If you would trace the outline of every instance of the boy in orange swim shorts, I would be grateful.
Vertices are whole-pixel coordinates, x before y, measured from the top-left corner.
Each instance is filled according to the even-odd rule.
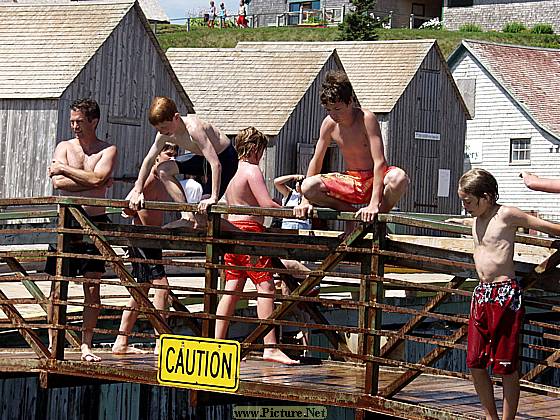
[[[331,71],[327,75],[321,89],[321,101],[328,114],[323,121],[314,154],[309,165],[306,177],[301,187],[304,197],[301,203],[294,208],[294,216],[305,218],[314,205],[345,211],[355,211],[354,204],[366,204],[356,212],[356,217],[364,222],[372,222],[378,212],[389,212],[405,192],[409,183],[408,177],[402,169],[388,166],[385,159],[383,142],[378,121],[373,113],[354,104],[352,86],[344,71]],[[326,152],[333,140],[337,144],[347,166],[347,171],[342,173],[320,174]]]
[[[249,127],[238,134],[235,140],[235,145],[239,158],[239,164],[237,172],[230,182],[225,194],[228,205],[262,207],[282,207],[273,201],[266,187],[264,177],[259,167],[259,163],[268,143],[268,138],[262,133],[253,127]],[[232,254],[224,254],[225,265],[244,267],[248,269],[226,269],[226,291],[243,291],[247,278],[251,278],[259,294],[266,294],[272,297],[257,297],[257,312],[260,319],[266,319],[271,315],[274,309],[274,298],[275,288],[271,271],[255,271],[254,269],[272,268],[271,259],[266,257]],[[240,215],[229,215],[228,220],[239,229],[250,232],[264,232],[264,216]],[[217,309],[217,316],[231,316],[234,312],[239,296],[237,295],[223,294]],[[278,348],[265,348],[262,356],[265,360],[289,364],[296,364],[300,362],[290,358]],[[221,319],[216,319],[215,338],[220,339],[226,338],[229,321]],[[264,345],[273,345],[277,344],[276,332],[273,328],[264,338]]]

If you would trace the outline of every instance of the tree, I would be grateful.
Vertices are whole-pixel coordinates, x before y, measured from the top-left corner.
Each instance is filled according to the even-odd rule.
[[[340,33],[339,40],[358,41],[372,41],[378,38],[376,30],[381,27],[382,22],[374,18],[371,13],[374,9],[377,0],[351,0],[351,4],[353,5],[353,10],[346,15],[343,22],[338,25]]]

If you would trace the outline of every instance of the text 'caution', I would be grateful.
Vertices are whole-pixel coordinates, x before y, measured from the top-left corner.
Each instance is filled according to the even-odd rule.
[[[163,385],[202,389],[216,391],[233,392],[237,391],[239,384],[240,358],[240,345],[237,341],[173,335],[161,335],[158,376],[158,382]]]

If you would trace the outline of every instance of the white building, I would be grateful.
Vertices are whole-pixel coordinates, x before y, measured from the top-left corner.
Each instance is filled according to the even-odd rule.
[[[559,195],[528,190],[519,176],[521,171],[528,171],[542,177],[560,178],[560,69],[560,50],[496,44],[476,41],[464,41],[450,57],[448,63],[473,117],[467,124],[467,133],[465,145],[466,159],[465,168],[479,167],[490,171],[498,180],[501,203],[517,206],[524,210],[537,210],[542,218],[560,219],[560,204]]]

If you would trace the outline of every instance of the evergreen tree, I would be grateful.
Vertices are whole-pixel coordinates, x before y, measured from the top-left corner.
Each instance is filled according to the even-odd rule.
[[[378,36],[377,37],[376,29],[381,27],[382,23],[374,18],[370,13],[373,12],[376,0],[351,0],[351,4],[353,5],[353,10],[346,15],[343,22],[338,26],[340,32],[339,37],[340,40],[358,41],[370,41],[377,40]]]

